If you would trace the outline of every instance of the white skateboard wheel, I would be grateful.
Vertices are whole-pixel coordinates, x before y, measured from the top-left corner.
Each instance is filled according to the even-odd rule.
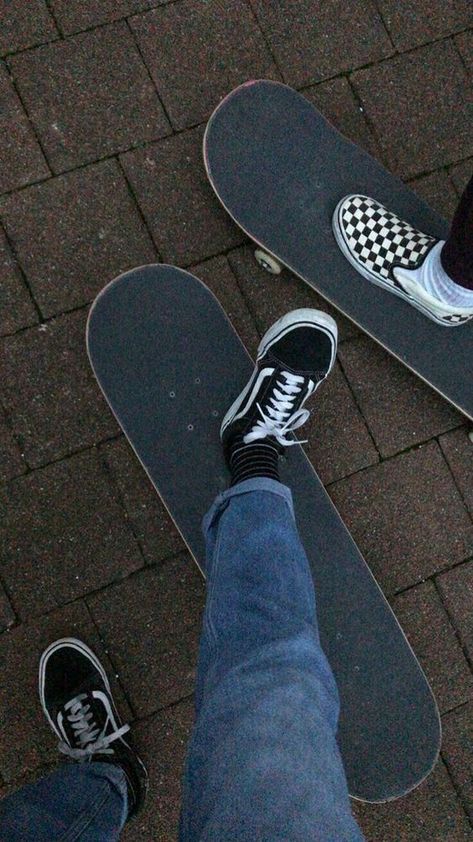
[[[271,274],[277,275],[281,273],[282,269],[282,265],[273,257],[269,254],[260,249],[256,249],[254,253],[255,258],[257,263],[266,271]]]
[[[473,443],[473,428],[469,430],[468,435],[469,440]]]

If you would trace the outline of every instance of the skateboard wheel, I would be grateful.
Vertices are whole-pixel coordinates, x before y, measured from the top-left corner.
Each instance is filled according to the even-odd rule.
[[[255,249],[254,256],[257,262],[263,269],[271,274],[277,275],[281,273],[282,267],[280,263],[273,257],[269,254],[260,249]]]
[[[473,428],[469,430],[468,435],[469,440],[473,443]]]

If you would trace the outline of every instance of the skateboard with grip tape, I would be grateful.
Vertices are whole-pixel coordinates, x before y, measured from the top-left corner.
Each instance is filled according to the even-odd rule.
[[[405,300],[362,277],[337,244],[332,222],[337,206],[344,197],[355,193],[371,197],[419,230],[440,239],[448,236],[448,224],[406,185],[390,173],[374,158],[339,133],[305,97],[282,83],[263,80],[245,83],[227,95],[210,117],[204,137],[203,156],[209,181],[221,203],[236,223],[258,247],[255,256],[260,264],[275,275],[286,266],[396,358],[469,418],[473,420],[473,321],[448,327],[435,323]]]
[[[149,265],[125,273],[105,287],[92,305],[87,326],[87,347],[92,368],[109,405],[150,480],[168,510],[200,570],[205,576],[205,549],[200,522],[217,494],[228,486],[229,478],[220,441],[220,427],[226,412],[251,376],[254,364],[216,298],[205,285],[188,272],[167,265]],[[316,591],[321,641],[338,683],[341,705],[338,738],[352,797],[377,803],[393,799],[410,791],[428,775],[438,756],[440,740],[439,714],[429,684],[391,609],[300,445],[288,447],[281,466],[281,479],[293,492],[298,527],[310,564]]]

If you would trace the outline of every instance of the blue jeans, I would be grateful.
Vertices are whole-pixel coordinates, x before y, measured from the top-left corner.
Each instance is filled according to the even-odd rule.
[[[189,748],[185,772],[179,837],[182,842],[357,842],[363,839],[351,813],[344,771],[335,738],[338,715],[338,697],[335,681],[319,642],[312,577],[296,528],[290,489],[272,480],[262,478],[245,481],[219,495],[203,522],[207,545],[207,595],[196,684],[196,721]],[[65,765],[52,775],[11,795],[0,807],[0,838],[10,840],[109,842],[118,838],[126,816],[126,789],[121,769],[107,764],[92,763],[87,765]]]

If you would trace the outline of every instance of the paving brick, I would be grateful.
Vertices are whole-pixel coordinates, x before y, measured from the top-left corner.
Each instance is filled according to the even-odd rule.
[[[340,77],[309,88],[304,90],[304,96],[317,108],[324,114],[326,118],[336,126],[340,132],[376,157],[380,155],[379,147],[368,125],[362,108],[357,101],[347,79]]]
[[[358,329],[305,283],[285,269],[277,278],[259,267],[254,258],[254,246],[246,245],[228,253],[228,260],[255,320],[258,329],[261,334],[278,318],[290,309],[309,307],[321,309],[329,313],[337,322],[340,341],[358,335]]]
[[[436,443],[430,443],[415,450],[396,457],[332,485],[330,491],[333,500],[383,589],[388,593],[405,588],[467,557],[473,548],[473,531],[459,495]]]
[[[104,586],[129,574],[144,564],[137,544],[127,524],[122,507],[114,498],[104,470],[95,451],[88,451],[15,480],[9,484],[5,520],[2,530],[5,546],[1,567],[3,579],[11,595],[13,606],[21,617],[36,615]]]
[[[352,807],[368,842],[448,842],[471,842],[471,828],[442,761],[439,761],[434,770],[426,780],[410,794],[393,802],[382,804],[366,804],[354,801]]]
[[[280,0],[276,4],[270,0],[250,0],[286,82],[296,87],[302,87],[364,64],[376,61],[392,53],[392,47],[381,19],[374,5],[368,0],[354,0],[349,4],[336,0],[328,3],[323,0]]]
[[[144,810],[135,821],[126,827],[122,835],[123,842],[142,842],[148,840],[155,842],[169,842],[178,838],[178,829],[181,795],[181,783],[187,746],[193,722],[193,705],[191,701],[185,701],[143,722],[137,723],[133,733],[137,747],[147,766],[150,777],[150,788]]]
[[[461,424],[462,417],[445,400],[367,337],[362,337],[341,345],[339,354],[345,373],[357,399],[358,403],[383,457],[389,456]]]
[[[204,583],[194,563],[186,553],[178,558],[167,561],[157,568],[150,568],[89,598],[88,604],[135,712],[142,718],[187,696],[193,692],[194,671],[200,627],[200,617],[204,601]]]
[[[411,181],[410,185],[414,191],[432,207],[445,217],[449,221],[451,220],[458,204],[458,196],[451,180],[445,170],[438,170],[438,171]]]
[[[146,62],[174,127],[180,129],[202,122],[230,90],[250,78],[280,78],[269,50],[247,3],[241,0],[226,4],[223,14],[221,0],[185,0],[166,5],[129,20]]]
[[[0,581],[0,633],[11,627],[14,623],[16,618],[10,602],[3,586]]]
[[[443,452],[452,472],[456,483],[471,514],[473,517],[473,446],[468,436],[466,428],[462,428],[444,435],[440,439],[440,444]]]
[[[395,57],[369,68],[355,72],[352,77],[366,111],[376,131],[390,168],[403,177],[413,176],[424,171],[433,170],[472,154],[473,146],[467,76],[462,63],[451,41],[442,41],[421,48],[410,53]]]
[[[473,602],[473,560],[438,577],[437,581],[443,600],[455,627],[470,659],[473,660],[473,613],[471,609]]]
[[[0,335],[12,333],[20,328],[30,325],[38,321],[38,317],[32,300],[22,279],[17,265],[12,255],[3,230],[0,227]]]
[[[2,798],[11,794],[21,787],[28,784],[33,783],[56,769],[58,764],[58,756],[56,752],[56,757],[48,762],[34,769],[27,771],[18,778],[0,787],[0,804]],[[51,736],[51,731],[49,733]]]
[[[165,261],[187,266],[205,259],[242,242],[243,235],[230,219],[218,202],[206,178],[202,162],[202,129],[196,129],[164,140],[147,148],[129,152],[120,157],[135,194],[152,232],[157,248]]]
[[[22,474],[25,470],[25,466],[21,457],[20,450],[15,440],[2,409],[0,407],[0,482],[4,482],[10,478]]]
[[[80,600],[35,621],[20,626],[0,636],[0,666],[2,677],[0,688],[0,716],[2,723],[0,734],[0,773],[7,782],[44,764],[58,762],[57,739],[50,729],[42,711],[38,697],[38,666],[41,653],[50,643],[59,638],[69,636],[76,637],[87,643],[96,653],[106,668],[118,709],[124,718],[129,718],[129,709],[115,680],[114,675],[85,605]]]
[[[192,702],[175,702],[191,691],[203,587],[191,562],[164,561],[183,547],[137,461],[122,438],[102,445],[90,468],[78,470],[93,481],[59,485],[60,471],[39,498],[51,491],[51,504],[31,502],[43,469],[8,484],[25,490],[20,503],[8,501],[9,519],[18,508],[15,541],[26,547],[32,579],[23,579],[38,605],[52,607],[50,572],[63,590],[77,586],[72,571],[84,544],[100,547],[100,525],[86,523],[87,513],[108,517],[126,564],[133,564],[134,533],[151,567],[89,598],[99,606],[103,633],[137,710],[147,712],[172,704],[133,729],[151,773],[151,790],[146,810],[123,834],[125,840],[145,839],[169,842],[177,836],[182,764],[192,718]],[[58,172],[168,134],[170,129],[124,24],[104,27],[112,36],[89,33],[11,60],[28,79],[20,92]],[[250,247],[230,252],[231,277],[226,257],[208,258],[243,242],[243,237],[222,212],[203,176],[199,132],[188,132],[122,158],[138,159],[133,187],[153,228],[154,241],[166,260],[190,266],[214,290],[252,351],[257,343],[252,316],[260,333],[283,312],[297,306],[329,307],[289,273],[275,280],[255,266]],[[151,260],[140,255],[151,247],[112,163],[89,168],[103,175],[94,194],[87,188],[88,168],[72,194],[64,189],[65,177],[60,190],[44,191],[39,215],[18,195],[11,204],[17,214],[8,231],[23,267],[28,256],[27,280],[47,316],[84,304],[121,267]],[[369,126],[374,124],[392,158],[398,147],[412,167],[407,177],[428,171],[411,185],[444,214],[452,213],[454,198],[443,165],[459,193],[473,170],[472,148],[461,129],[467,122],[466,76],[448,46],[437,44],[416,52],[423,87],[416,101],[417,77],[395,71],[379,83],[379,99],[387,98],[386,117],[360,111],[346,78],[332,79],[305,92],[346,135],[378,154]],[[9,414],[8,430],[0,430],[0,464],[5,459],[4,479],[24,471],[20,448],[34,466],[118,432],[90,375],[84,352],[82,315],[73,314],[2,342],[7,376],[1,378]],[[435,445],[419,460],[416,450],[397,472],[380,464],[359,473],[370,479],[360,506],[363,487],[339,482],[347,510],[380,564],[384,579],[401,588],[466,557],[472,546],[461,503]],[[151,70],[168,73],[166,93],[157,82],[172,117],[188,126],[204,119],[225,92],[249,76],[278,76],[265,45],[241,0],[222,13],[222,3],[184,0],[141,18],[140,42],[146,42]],[[268,41],[289,81],[300,78],[304,86],[389,54],[391,49],[371,0],[322,4],[321,0],[253,0]],[[1,723],[0,794],[57,759],[56,747],[36,700],[37,663],[41,649],[55,637],[73,633],[99,646],[86,608],[78,601],[34,623],[0,634],[1,705],[18,716]],[[367,842],[459,842],[472,836],[443,764],[414,794],[390,805],[360,805]],[[327,483],[376,462],[378,456],[343,375],[338,368],[315,398],[307,451]],[[456,699],[468,692],[459,647],[430,582],[415,589],[405,610],[410,633],[442,697]],[[48,167],[13,89],[4,142],[5,172],[15,187],[48,177]],[[85,0],[81,3],[47,0],[66,35],[167,2],[163,0]],[[471,702],[444,717],[444,755],[454,782],[471,811]],[[0,260],[0,333],[12,333],[39,321],[27,288],[8,252]],[[44,1],[2,3],[11,18],[5,50],[21,49],[58,37]],[[471,561],[437,577],[444,603],[465,647],[473,658]],[[392,398],[382,427],[379,402],[377,436],[403,436],[413,418],[422,428],[436,434],[448,427],[432,427],[438,409],[393,406],[408,393],[391,373],[392,361],[386,378]],[[426,32],[453,32],[466,0],[441,6],[418,0],[411,28],[392,36],[421,44]],[[473,513],[470,444],[463,429],[442,434],[440,443],[461,493]],[[39,538],[17,537],[35,518],[42,518],[46,550],[55,561],[50,569],[38,571]],[[108,582],[122,571],[100,550],[97,568],[86,573]],[[148,17],[182,21],[182,31],[146,32]],[[454,37],[464,63],[471,68],[471,32]],[[381,0],[396,19],[409,16],[415,4]],[[0,586],[0,631],[16,617]],[[344,341],[360,333],[336,314]],[[105,243],[96,240],[103,219],[110,227]],[[384,71],[382,63],[371,68],[370,87]],[[160,118],[147,120],[149,99]],[[136,93],[145,78],[145,101]],[[160,591],[150,599],[155,577]],[[251,312],[249,316],[233,275]],[[92,35],[99,45],[89,50]]]
[[[221,256],[210,260],[193,267],[191,271],[209,287],[218,299],[236,330],[252,356],[256,356],[259,338],[253,317],[250,313],[240,290],[237,284],[235,276],[230,267],[227,259]]]
[[[69,35],[95,26],[114,21],[141,10],[148,5],[138,0],[81,0],[81,2],[71,2],[71,0],[49,0],[56,19],[64,34]]]
[[[0,380],[6,409],[27,461],[32,466],[40,465],[97,442],[116,433],[118,428],[104,401],[90,368],[85,349],[85,333],[86,313],[78,311],[6,338],[1,342],[2,375]]]
[[[10,58],[10,66],[29,114],[42,140],[49,161],[56,173],[165,135],[169,132],[169,126],[154,88],[135,45],[133,38],[125,23],[121,22],[103,27]]]
[[[471,819],[473,820],[473,779],[471,772],[473,765],[473,702],[470,702],[446,715],[442,720],[443,730],[442,753],[461,799]]]
[[[0,56],[8,53],[34,46],[57,38],[58,34],[52,17],[44,0],[31,0],[27,3],[22,0],[0,0],[0,16],[2,23],[0,34]]]
[[[304,436],[308,441],[304,448],[324,484],[328,484],[378,462],[378,454],[339,366],[336,364],[327,383],[323,384],[311,404],[312,408],[311,416],[304,430]]]
[[[43,315],[47,317],[89,302],[109,280],[123,271],[137,265],[155,262],[158,257],[117,162],[105,161],[50,180],[11,195],[0,204],[0,210],[7,230]]]
[[[8,73],[4,65],[0,63],[0,193],[16,188],[48,176],[50,172],[34,133],[12,84]]]
[[[460,646],[453,627],[446,613],[439,595],[432,581],[428,581],[397,596],[392,602],[392,607],[418,658],[427,676],[441,711],[446,711],[464,702],[473,696],[473,676]]]
[[[403,0],[402,4],[394,0],[379,0],[378,6],[395,45],[400,50],[405,50],[413,47],[451,34],[469,26],[473,25],[473,9],[469,0]]]
[[[455,38],[456,45],[470,74],[473,75],[473,33],[471,30],[460,34]],[[473,10],[470,3],[470,15],[473,15]]]
[[[130,521],[134,533],[140,544],[147,562],[153,564],[184,549],[184,543],[160,499],[133,451],[124,438],[120,438],[101,447],[100,451],[110,472],[112,480],[115,484]]]
[[[469,159],[449,168],[449,173],[457,192],[460,197],[473,175],[473,159]]]

